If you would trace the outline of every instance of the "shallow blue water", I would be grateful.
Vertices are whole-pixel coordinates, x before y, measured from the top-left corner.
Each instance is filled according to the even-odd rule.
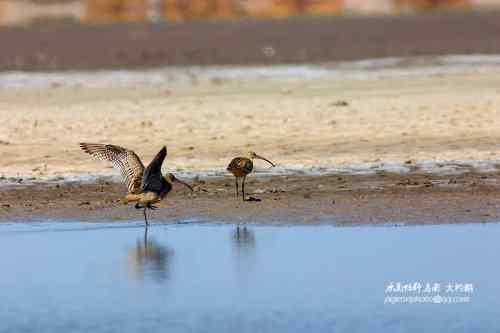
[[[60,223],[0,224],[0,332],[305,332],[497,332],[500,315],[500,271],[496,262],[500,251],[500,224],[484,224],[402,227],[263,226],[253,225],[238,228],[232,225],[154,225],[146,235],[142,226],[120,223]],[[406,283],[441,283],[441,296],[461,295],[444,292],[447,283],[471,284],[470,302],[455,304],[384,304],[385,297],[393,295],[385,291],[390,281]]]

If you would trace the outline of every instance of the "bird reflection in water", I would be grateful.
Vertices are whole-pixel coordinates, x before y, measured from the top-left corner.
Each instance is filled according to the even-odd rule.
[[[137,240],[136,246],[129,251],[129,261],[130,267],[136,278],[141,281],[146,277],[150,277],[159,282],[167,280],[169,276],[169,270],[173,254],[173,251],[167,247],[156,242],[152,239],[148,239],[148,228],[145,228],[143,238]]]
[[[239,224],[235,229],[232,230],[232,238],[235,256],[237,264],[238,271],[243,273],[247,272],[253,268],[255,264],[255,247],[256,245],[255,232],[245,226],[241,227]],[[243,274],[243,276],[248,276],[247,274]]]

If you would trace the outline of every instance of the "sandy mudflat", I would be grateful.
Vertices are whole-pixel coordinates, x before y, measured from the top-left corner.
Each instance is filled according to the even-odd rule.
[[[141,212],[116,202],[124,193],[124,186],[118,183],[118,173],[109,166],[81,152],[78,146],[79,141],[108,142],[135,149],[147,162],[164,143],[170,150],[164,169],[186,178],[196,186],[194,196],[177,190],[150,217],[157,221],[177,221],[184,220],[234,222],[368,224],[391,223],[457,223],[498,220],[500,200],[497,169],[500,116],[500,66],[478,64],[467,66],[419,65],[391,68],[349,70],[318,75],[239,76],[217,69],[214,73],[178,74],[159,82],[132,79],[127,73],[121,81],[105,79],[117,73],[61,76],[43,77],[39,82],[32,77],[0,77],[0,114],[3,120],[0,126],[0,168],[3,178],[0,188],[0,220],[5,221],[47,218],[81,220],[141,220]],[[276,162],[276,169],[257,162],[257,173],[248,178],[248,192],[263,201],[243,203],[234,199],[234,182],[224,169],[231,158],[251,148]],[[295,67],[277,69],[273,67],[267,71],[304,71]]]
[[[370,60],[361,62],[307,64],[307,60],[357,59],[363,54],[370,56],[420,54],[409,47],[401,54],[388,47],[404,46],[406,38],[417,31],[422,22],[437,24],[439,16],[419,16],[397,23],[411,28],[384,40],[384,52],[360,51],[351,43],[344,58],[307,56],[302,65],[285,65],[266,67],[173,67],[142,70],[95,71],[96,67],[146,67],[166,62],[134,62],[127,55],[122,62],[112,62],[113,58],[75,57],[62,49],[52,48],[62,62],[55,62],[55,69],[94,69],[90,72],[0,73],[0,221],[45,218],[92,220],[115,219],[141,219],[141,213],[116,203],[124,193],[116,171],[107,164],[93,159],[79,150],[78,143],[82,141],[117,144],[135,150],[147,163],[163,145],[168,145],[169,153],[164,169],[195,183],[197,190],[192,197],[181,191],[174,194],[152,215],[152,219],[173,221],[187,219],[238,222],[336,223],[341,224],[374,223],[444,223],[498,220],[498,200],[497,169],[500,135],[500,56],[435,57]],[[264,201],[244,203],[233,200],[233,180],[224,170],[232,157],[243,154],[251,149],[275,162],[275,169],[257,161],[256,172],[249,179],[249,191]],[[466,48],[468,53],[493,53],[497,44],[486,39],[446,39],[446,33],[420,49],[427,54],[454,53]],[[209,49],[187,62],[181,56],[178,64],[208,63],[267,63],[256,58],[244,60],[239,52],[230,52],[227,59],[210,58]],[[7,69],[54,69],[44,63],[20,62],[20,67],[13,66],[0,56],[0,67]],[[289,46],[285,58],[274,58],[270,63],[295,62],[294,43]],[[25,33],[34,38],[38,31],[2,31],[0,40]],[[326,20],[308,24],[309,28],[330,31]],[[362,23],[382,28],[386,19],[370,19]],[[242,23],[247,34],[258,34],[254,23]],[[107,31],[115,34],[123,29],[143,29],[138,26],[117,26]],[[490,22],[495,15],[469,17],[464,23],[480,19]],[[347,31],[355,31],[349,20],[340,20],[340,26]],[[306,21],[275,23],[298,28]],[[77,27],[85,34],[105,29]],[[446,20],[462,22],[462,16],[445,16]],[[17,43],[13,54],[25,54]],[[269,55],[277,51],[262,44]],[[309,51],[320,44],[306,45]],[[77,59],[88,59],[89,63],[79,63]],[[424,42],[416,36],[411,42]],[[193,30],[205,26],[194,24]]]
[[[40,80],[44,84],[34,84],[33,80],[19,88],[7,79],[0,91],[0,174],[4,177],[33,177],[41,180],[72,176],[117,175],[111,167],[82,153],[77,146],[80,141],[118,144],[133,149],[147,161],[165,144],[169,150],[166,169],[190,176],[211,174],[225,175],[225,167],[232,157],[252,149],[276,162],[278,167],[270,170],[266,164],[257,163],[257,171],[266,173],[321,172],[339,169],[369,171],[377,167],[387,171],[407,172],[415,166],[427,172],[429,164],[463,162],[471,164],[472,171],[495,171],[500,139],[500,66],[490,65],[455,66],[442,72],[420,67],[412,68],[351,71],[314,76],[237,77],[220,71],[206,76],[192,74],[187,81],[176,76],[161,83],[96,79],[93,75],[77,84],[65,77]]]

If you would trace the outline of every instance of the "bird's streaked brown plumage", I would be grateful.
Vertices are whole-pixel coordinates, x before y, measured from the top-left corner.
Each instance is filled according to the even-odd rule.
[[[245,190],[244,192],[246,176],[252,172],[253,168],[253,159],[260,159],[266,161],[274,167],[274,163],[263,157],[258,155],[254,152],[249,152],[247,157],[237,157],[232,159],[227,168],[227,170],[235,176],[236,180],[235,184],[236,186],[236,196],[239,197],[239,191],[238,186],[239,188],[238,178],[243,178],[242,183],[242,193],[243,201],[245,201]]]
[[[231,172],[234,176],[239,177],[243,177],[247,175],[252,172],[253,168],[253,163],[251,159],[244,157],[235,157],[230,163],[227,168],[227,170]]]
[[[96,157],[101,160],[111,162],[115,168],[118,168],[127,187],[128,193],[133,194],[137,194],[141,193],[141,184],[144,171],[144,166],[139,157],[131,150],[114,145],[104,144],[80,143],[80,147],[87,153]]]
[[[162,165],[167,153],[166,147],[162,148],[153,159],[149,165],[145,168],[139,157],[131,150],[118,146],[106,144],[80,143],[81,149],[87,153],[105,161],[111,162],[115,168],[118,168],[127,187],[128,193],[122,200],[123,203],[136,202],[136,209],[144,208],[144,217],[147,226],[148,224],[146,213],[146,208],[155,209],[152,205],[160,201],[170,192],[173,187],[173,182],[179,182],[192,190],[191,186],[177,179],[174,175],[169,173],[163,176],[161,172]]]

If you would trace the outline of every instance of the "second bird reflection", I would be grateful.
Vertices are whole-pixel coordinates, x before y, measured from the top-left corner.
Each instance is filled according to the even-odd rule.
[[[249,229],[245,226],[241,227],[238,225],[232,232],[231,236],[235,255],[236,262],[236,266],[239,272],[245,277],[250,276],[248,273],[254,268],[256,260],[256,241],[255,234],[253,230]]]
[[[144,278],[149,277],[159,282],[167,280],[170,275],[170,268],[172,259],[174,252],[166,246],[160,244],[153,240],[148,238],[148,228],[145,228],[143,238],[136,241],[136,246],[129,251],[129,264],[132,271],[137,279],[142,281]]]

